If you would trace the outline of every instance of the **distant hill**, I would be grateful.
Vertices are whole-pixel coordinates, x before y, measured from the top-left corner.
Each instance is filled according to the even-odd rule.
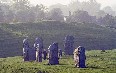
[[[96,49],[111,49],[116,48],[116,30],[114,29],[109,28],[100,26],[95,24],[89,23],[68,23],[53,21],[43,21],[45,22],[33,23],[27,23],[9,24],[0,24],[0,57],[6,57],[11,56],[22,55],[22,40],[27,36],[29,37],[30,45],[31,46],[33,46],[34,41],[37,36],[42,37],[44,41],[44,47],[45,49],[48,48],[49,45],[54,42],[58,42],[59,44],[59,48],[62,49],[63,49],[64,41],[65,36],[68,35],[73,35],[75,38],[75,42],[74,46],[76,47],[80,45],[85,47],[87,50]]]

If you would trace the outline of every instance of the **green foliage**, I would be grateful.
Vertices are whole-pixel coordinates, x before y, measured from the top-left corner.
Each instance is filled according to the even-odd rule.
[[[64,17],[62,12],[60,8],[55,8],[51,10],[48,14],[48,21],[50,18],[50,20],[63,21],[63,19]]]
[[[73,56],[63,56],[60,60],[60,64],[58,65],[50,65],[52,66],[46,65],[48,61],[43,61],[42,63],[38,63],[33,61],[34,62],[23,62],[23,60],[21,56],[12,57],[4,58],[0,58],[0,73],[115,73],[116,71],[116,50],[106,50],[105,52],[101,52],[101,50],[94,50],[90,51],[86,51],[86,57],[87,55],[86,64],[87,68],[74,68],[74,65]]]
[[[42,37],[44,41],[44,48],[47,49],[49,45],[55,41],[59,43],[59,47],[60,49],[64,49],[63,44],[64,46],[64,39],[66,35],[70,35],[74,36],[75,40],[74,38],[75,42],[74,47],[80,46],[84,46],[87,50],[92,49],[111,49],[116,47],[115,42],[116,44],[116,33],[115,29],[108,28],[100,26],[95,24],[89,23],[67,23],[55,21],[43,21],[45,22],[33,23],[28,23],[10,24],[0,24],[0,57],[14,56],[18,55],[22,55],[22,40],[26,37],[28,36],[29,38],[30,47],[31,45],[32,47],[36,37]]]

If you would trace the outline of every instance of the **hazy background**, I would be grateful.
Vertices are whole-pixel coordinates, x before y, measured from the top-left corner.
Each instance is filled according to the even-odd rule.
[[[37,4],[43,4],[47,6],[48,6],[59,3],[62,4],[66,5],[73,1],[77,1],[75,0],[30,0],[31,3],[36,5]],[[111,6],[116,12],[116,0],[96,0],[99,4],[100,2],[102,6],[100,7]],[[84,1],[90,1],[88,0],[77,0],[81,2]]]
[[[38,4],[42,4],[49,7],[51,5],[59,3],[65,5],[66,5],[73,1],[78,1],[82,2],[85,1],[90,1],[88,0],[27,0],[31,2],[30,3],[35,5]],[[101,6],[102,8],[106,6],[111,6],[116,12],[116,1],[114,0],[95,0],[103,6]],[[0,0],[0,1],[4,1],[4,2],[8,1],[12,1],[10,0]]]
[[[52,42],[57,41],[58,41],[61,49],[63,49],[63,45],[64,41],[63,41],[66,35],[73,35],[75,38],[75,47],[79,45],[83,46],[87,49],[111,49],[116,48],[116,8],[115,1],[113,0],[0,0],[0,57],[4,57],[20,55],[22,54],[22,40],[26,37],[28,36],[31,44],[31,46],[33,46],[34,40],[38,36],[43,38],[45,40],[44,42],[45,46],[43,47],[47,48]]]

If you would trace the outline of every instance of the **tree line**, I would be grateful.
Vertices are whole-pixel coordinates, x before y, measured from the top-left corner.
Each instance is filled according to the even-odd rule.
[[[45,6],[41,4],[39,5],[34,5],[36,6],[30,4],[29,0],[0,0],[0,22],[3,23],[8,23],[23,22],[21,23],[30,22],[37,22],[45,20],[53,20],[58,21],[75,22],[81,22],[90,23],[94,23],[106,26],[115,27],[116,25],[116,20],[115,13],[112,9],[112,8],[108,6],[103,8],[102,10],[101,8],[101,4],[97,2],[95,1],[97,0],[92,0],[85,2],[79,2],[78,0],[76,1],[72,1],[70,4],[66,5],[59,4],[53,5],[48,8]]]

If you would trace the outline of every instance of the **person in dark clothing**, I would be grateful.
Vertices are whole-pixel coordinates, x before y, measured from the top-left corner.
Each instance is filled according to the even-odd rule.
[[[44,48],[43,53],[43,59],[46,60],[47,58],[47,52]]]
[[[59,49],[59,58],[63,57],[62,56],[62,51],[63,50]]]

